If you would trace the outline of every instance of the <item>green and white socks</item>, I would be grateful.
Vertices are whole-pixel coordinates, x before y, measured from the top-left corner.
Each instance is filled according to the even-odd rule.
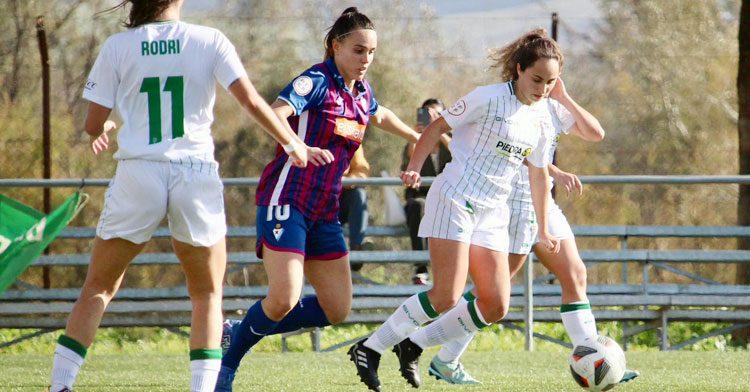
[[[410,336],[410,340],[424,349],[428,347],[444,344],[460,338],[464,338],[489,325],[484,318],[480,311],[475,298],[470,301],[461,302],[430,325],[418,331]]]
[[[588,337],[597,335],[597,331],[595,319],[591,310],[590,302],[586,301],[580,301],[561,305],[560,312],[562,321],[574,347],[579,344]]]
[[[474,332],[470,334],[456,339],[443,345],[437,355],[439,360],[443,362],[452,362],[458,360],[468,348],[476,333]],[[470,301],[475,299],[475,296],[469,291],[462,296],[456,306],[465,306]]]
[[[429,301],[427,296],[427,292],[422,292],[409,298],[400,305],[396,310],[364,343],[365,346],[381,354],[389,348],[397,344],[410,335],[425,323],[438,317],[439,315]]]
[[[218,375],[221,365],[222,349],[196,349],[190,351],[191,385],[191,392],[213,392],[216,385]]]
[[[66,388],[71,390],[86,356],[87,350],[81,343],[65,335],[61,335],[58,340],[58,344],[55,350],[50,391],[59,391]],[[215,387],[221,361],[222,353],[221,349],[198,349],[190,351],[191,383],[190,392],[213,392]]]
[[[87,352],[87,349],[80,343],[75,340],[64,335],[61,335],[58,340],[58,344],[55,350],[50,391],[59,391],[66,388],[72,389]]]

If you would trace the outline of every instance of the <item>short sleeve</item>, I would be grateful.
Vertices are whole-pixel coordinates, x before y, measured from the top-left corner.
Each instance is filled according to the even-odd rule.
[[[485,88],[480,87],[458,100],[449,108],[441,113],[441,115],[452,129],[456,129],[461,126],[475,122],[485,111],[488,100]]]
[[[551,111],[553,115],[559,123],[562,131],[566,134],[568,134],[570,129],[576,122],[574,118],[567,108],[566,108],[557,101],[550,98],[550,103]]]
[[[370,97],[369,114],[370,116],[374,116],[377,112],[379,105],[378,101],[375,99],[374,94],[371,93]]]
[[[108,38],[105,42],[90,72],[86,83],[84,87],[83,98],[110,109],[114,108],[120,80],[115,64],[115,46],[112,38]]]
[[[532,151],[526,158],[529,162],[536,167],[541,168],[546,167],[550,162],[550,156],[551,140],[549,136],[542,131],[536,146],[532,150]]]
[[[217,31],[215,44],[217,50],[213,73],[217,81],[226,89],[239,78],[248,76],[246,71],[238,55],[234,46],[222,32]]]
[[[327,90],[328,81],[326,76],[321,70],[314,68],[310,68],[295,79],[281,91],[278,98],[288,103],[294,110],[296,116],[311,108],[322,106],[324,102]]]

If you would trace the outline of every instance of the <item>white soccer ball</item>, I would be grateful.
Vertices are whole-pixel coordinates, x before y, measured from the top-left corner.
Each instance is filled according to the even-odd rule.
[[[575,381],[584,389],[590,391],[608,391],[615,387],[622,378],[626,369],[626,361],[624,353],[620,346],[613,340],[605,336],[600,336],[586,338],[582,343],[574,347],[570,360],[570,370]]]

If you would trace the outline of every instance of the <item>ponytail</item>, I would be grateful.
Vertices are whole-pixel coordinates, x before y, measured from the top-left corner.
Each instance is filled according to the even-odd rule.
[[[341,15],[330,28],[325,38],[325,60],[334,56],[333,47],[333,40],[343,40],[345,36],[354,31],[361,30],[375,30],[374,25],[367,16],[359,12],[356,7],[348,7]]]
[[[518,75],[517,64],[519,64],[522,71],[531,66],[540,58],[556,59],[558,62],[561,70],[562,70],[564,59],[562,52],[556,42],[549,37],[545,29],[535,29],[528,32],[514,41],[499,49],[491,49],[488,58],[494,62],[488,69],[499,69],[501,73],[501,79],[504,81],[512,81],[518,79]]]

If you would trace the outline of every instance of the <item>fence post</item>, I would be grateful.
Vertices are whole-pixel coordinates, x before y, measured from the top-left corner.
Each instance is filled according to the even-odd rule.
[[[525,267],[524,282],[524,308],[524,318],[525,326],[524,330],[525,336],[525,351],[533,351],[534,347],[533,334],[533,266],[534,256],[533,252],[528,255],[528,260]]]

